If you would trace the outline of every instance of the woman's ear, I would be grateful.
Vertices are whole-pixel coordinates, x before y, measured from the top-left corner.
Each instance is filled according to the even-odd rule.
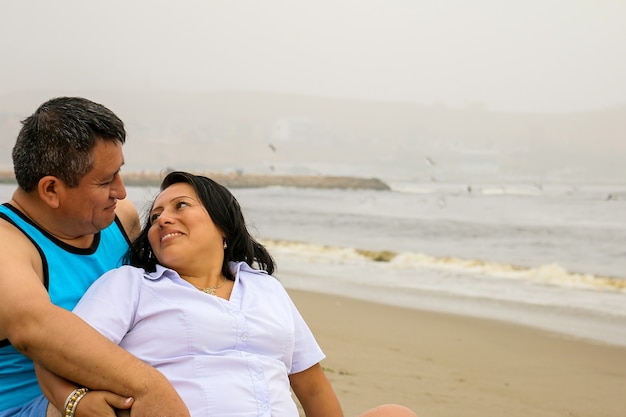
[[[60,203],[60,194],[63,193],[63,185],[57,177],[53,176],[45,176],[39,180],[37,189],[39,196],[43,202],[52,208],[58,208]]]

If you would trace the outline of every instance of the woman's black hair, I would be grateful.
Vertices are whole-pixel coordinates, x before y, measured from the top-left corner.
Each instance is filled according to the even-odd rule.
[[[245,222],[239,203],[228,189],[207,177],[180,171],[174,171],[165,176],[160,186],[161,191],[176,183],[187,183],[192,186],[215,225],[224,233],[227,246],[224,251],[224,261],[222,267],[222,273],[229,279],[234,280],[234,276],[228,265],[230,261],[236,262],[243,261],[252,267],[255,262],[258,268],[267,271],[270,275],[274,272],[275,262],[265,247],[254,239],[248,231]],[[149,210],[139,236],[133,241],[125,258],[125,263],[142,268],[152,273],[156,268],[157,260],[150,246],[148,239],[148,232],[151,226]]]

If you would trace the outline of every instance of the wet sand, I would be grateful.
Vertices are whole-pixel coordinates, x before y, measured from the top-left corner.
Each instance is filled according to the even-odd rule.
[[[421,417],[449,416],[462,417],[554,417],[558,416],[605,417],[626,416],[626,348],[606,345],[570,338],[557,334],[502,322],[407,309],[303,291],[288,290],[328,357],[322,363],[341,401],[346,417],[356,416],[367,409],[383,403],[399,403],[411,408]]]

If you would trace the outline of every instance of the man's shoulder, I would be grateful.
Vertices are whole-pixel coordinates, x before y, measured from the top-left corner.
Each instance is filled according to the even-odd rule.
[[[140,224],[138,212],[136,208],[133,203],[128,200],[119,200],[115,211],[117,216],[121,222],[125,232],[131,241],[135,239],[138,235],[140,231]]]
[[[30,281],[27,277],[32,277],[34,282],[42,282],[43,278],[42,259],[39,253],[39,249],[24,232],[15,225],[10,222],[4,217],[0,215],[0,241],[5,242],[11,242],[3,247],[0,251],[0,279],[3,283],[14,282],[18,282],[24,285]],[[19,280],[15,279],[19,276]]]
[[[37,249],[36,247],[28,236],[14,225],[4,220],[0,219],[0,241],[5,242],[10,242],[10,245],[5,246],[0,252],[6,252],[9,250],[9,246],[14,249],[25,250],[36,255]]]
[[[29,237],[28,230],[25,230],[22,226],[26,225],[30,221],[16,208],[5,203],[0,210],[0,241],[11,242],[11,245],[16,245],[22,242],[34,248],[34,246]]]
[[[20,228],[14,222],[8,215],[8,211],[2,211],[0,214],[0,240],[7,242],[14,242],[13,238],[14,239],[27,239],[24,231]]]

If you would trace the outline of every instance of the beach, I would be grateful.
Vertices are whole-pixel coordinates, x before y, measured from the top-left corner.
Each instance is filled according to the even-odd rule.
[[[392,191],[277,187],[233,189],[253,234],[264,243],[277,262],[276,278],[287,288],[327,356],[322,364],[342,403],[346,417],[356,417],[365,410],[384,403],[398,403],[410,407],[421,417],[597,417],[624,417],[626,413],[626,301],[623,242],[626,238],[626,199],[606,199],[607,194],[626,196],[626,186],[610,184],[545,184],[539,189],[531,184],[473,185],[471,193],[460,184],[393,184]],[[129,196],[140,209],[153,196],[155,190],[129,186]]]
[[[544,184],[540,189],[533,184],[473,185],[471,192],[459,184],[390,183],[393,190],[270,186],[232,189],[244,211],[249,229],[268,249],[278,263],[274,275],[287,288],[327,356],[322,364],[342,403],[346,417],[356,417],[365,410],[384,403],[398,403],[410,407],[421,417],[522,417],[626,417],[626,276],[624,270],[626,231],[626,184]],[[154,186],[128,186],[128,197],[143,213],[156,192]],[[0,195],[8,201],[15,185],[0,183]]]
[[[584,416],[621,417],[625,415],[626,348],[591,342],[523,326],[496,321],[408,309],[306,291],[288,290],[327,356],[322,364],[341,401],[346,417],[356,416],[367,409],[383,403],[400,403],[411,408],[421,417],[477,417],[529,417]]]

